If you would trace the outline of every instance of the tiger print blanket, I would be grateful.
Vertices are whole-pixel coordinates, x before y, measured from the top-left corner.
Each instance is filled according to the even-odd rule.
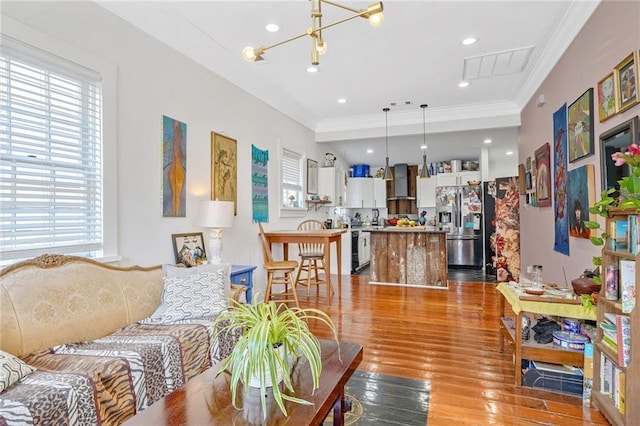
[[[181,386],[191,378],[201,373],[229,353],[233,345],[229,341],[210,345],[212,334],[212,320],[205,319],[172,324],[132,324],[109,336],[93,341],[56,346],[46,351],[22,358],[26,363],[38,369],[0,394],[0,426],[16,424],[43,425],[118,425]]]

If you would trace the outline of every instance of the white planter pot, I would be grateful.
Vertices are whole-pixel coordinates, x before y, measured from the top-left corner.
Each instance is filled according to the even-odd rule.
[[[266,374],[265,375],[265,387],[272,387],[274,384],[271,376],[269,367],[265,365]],[[282,369],[279,365],[276,365],[276,378],[275,385],[279,385],[278,384],[283,381],[284,373]],[[260,388],[260,379],[257,375],[252,375],[249,382],[249,387]],[[281,359],[284,355],[284,346],[281,345],[277,350]]]

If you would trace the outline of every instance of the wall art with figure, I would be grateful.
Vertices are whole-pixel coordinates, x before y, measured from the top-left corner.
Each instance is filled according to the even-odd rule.
[[[495,254],[493,259],[496,269],[496,277],[498,282],[518,281],[521,268],[520,261],[520,244],[519,185],[517,177],[508,177],[495,179],[495,231],[491,236],[491,249]]]
[[[551,207],[551,181],[550,158],[550,147],[548,143],[546,143],[535,151],[536,166],[535,183],[535,190],[537,198],[537,207]]]
[[[186,217],[186,181],[187,171],[186,156],[187,158],[186,148],[187,128],[186,124],[166,116],[162,116],[162,128],[163,138],[162,142],[163,156],[162,205],[163,217]]]
[[[589,213],[588,209],[595,201],[595,169],[593,164],[588,164],[581,167],[570,170],[568,175],[567,188],[568,211],[569,217],[569,235],[572,237],[590,239],[592,231],[584,226],[584,221],[589,220],[596,221],[596,215]]]
[[[568,165],[567,158],[567,106],[565,104],[553,114],[554,146],[554,210],[555,228],[554,251],[567,255],[569,255],[569,234],[567,212],[567,207],[566,186]]]
[[[237,141],[228,137],[211,131],[211,179],[212,189],[211,200],[230,201],[234,202],[234,215],[237,214]]]
[[[573,103],[568,108],[568,144],[569,162],[572,162],[594,153],[594,127],[593,118],[594,114],[593,89],[589,88]]]

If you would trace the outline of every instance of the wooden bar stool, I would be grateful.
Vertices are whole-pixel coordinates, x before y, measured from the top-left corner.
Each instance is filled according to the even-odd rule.
[[[316,287],[316,296],[319,297],[319,289],[322,284],[327,285],[327,296],[330,304],[333,289],[327,275],[325,265],[324,244],[299,243],[298,247],[301,260],[295,282],[296,286],[301,285],[307,287],[307,300],[309,300],[312,285]],[[321,222],[317,220],[305,220],[299,224],[297,230],[304,230],[312,232],[316,230],[325,229],[325,225]],[[322,278],[320,274],[321,270],[323,274]],[[305,275],[301,275],[304,271]]]
[[[293,273],[298,266],[298,262],[289,260],[275,261],[273,258],[270,247],[265,235],[261,223],[258,223],[262,243],[264,262],[264,268],[267,273],[267,284],[265,294],[265,302],[272,300],[280,302],[294,302],[297,307],[300,307],[297,294]],[[280,293],[272,293],[272,289],[273,285],[284,285],[284,292]]]

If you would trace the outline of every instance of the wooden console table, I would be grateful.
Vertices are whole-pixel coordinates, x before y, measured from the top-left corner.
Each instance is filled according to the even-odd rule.
[[[596,307],[586,308],[581,305],[568,303],[527,301],[520,300],[519,296],[513,288],[507,283],[500,283],[497,288],[501,295],[500,300],[500,330],[501,334],[500,345],[500,352],[504,352],[504,342],[507,341],[511,345],[514,355],[514,373],[516,386],[522,385],[521,365],[522,359],[526,359],[552,363],[570,365],[582,367],[584,363],[584,352],[560,348],[551,343],[545,344],[539,344],[531,337],[528,341],[522,342],[522,312],[578,319],[596,320]],[[505,307],[508,302],[515,316],[515,329],[511,328],[509,322],[505,316]]]

